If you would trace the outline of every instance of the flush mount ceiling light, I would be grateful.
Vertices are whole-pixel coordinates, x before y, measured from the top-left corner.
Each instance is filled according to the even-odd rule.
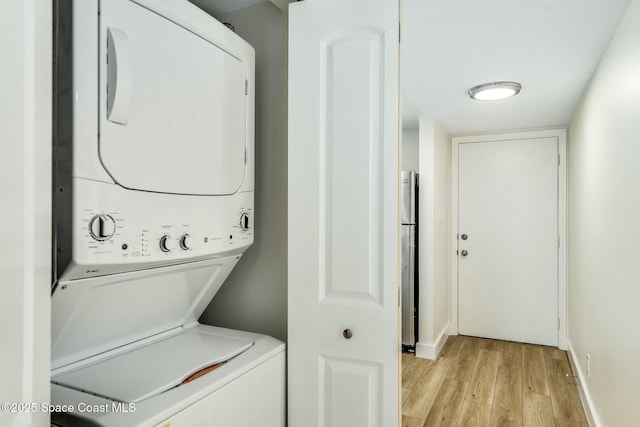
[[[509,81],[502,81],[498,82],[494,82],[482,84],[469,89],[468,93],[471,98],[477,100],[497,100],[507,98],[515,95],[519,93],[521,89],[521,84]]]

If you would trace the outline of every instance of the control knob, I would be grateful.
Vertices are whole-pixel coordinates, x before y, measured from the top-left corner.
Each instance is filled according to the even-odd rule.
[[[116,224],[114,219],[110,215],[104,214],[99,214],[94,216],[90,219],[89,226],[89,231],[92,238],[98,241],[104,241],[110,239],[114,235],[116,228]]]
[[[174,247],[174,242],[169,235],[163,235],[160,239],[159,245],[161,250],[164,252],[170,252]]]
[[[242,231],[247,231],[250,227],[250,219],[249,214],[245,212],[246,213],[242,213],[240,217],[240,227]]]
[[[180,245],[181,249],[186,250],[192,249],[193,245],[193,238],[188,234],[184,234],[180,239]]]

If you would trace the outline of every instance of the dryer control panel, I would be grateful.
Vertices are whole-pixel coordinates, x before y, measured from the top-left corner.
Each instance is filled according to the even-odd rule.
[[[72,240],[67,242],[59,242],[58,251],[61,255],[70,250],[69,257],[59,256],[71,260],[67,265],[59,266],[59,276],[63,281],[136,270],[161,265],[186,262],[200,259],[221,257],[244,252],[254,241],[254,227],[253,192],[238,193],[228,196],[207,197],[182,195],[178,196],[128,190],[112,184],[78,179],[74,184],[74,192],[80,196],[74,197],[71,230]],[[158,209],[148,210],[148,206],[162,206]]]

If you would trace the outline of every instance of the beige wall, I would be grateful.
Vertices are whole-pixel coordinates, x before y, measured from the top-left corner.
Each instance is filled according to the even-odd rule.
[[[230,22],[235,28],[236,32],[252,45],[256,52],[256,118],[255,243],[245,254],[200,319],[202,323],[268,334],[286,341],[287,325],[286,321],[287,305],[287,16],[270,2],[266,2],[218,17],[223,22]]]
[[[402,146],[401,155],[402,153],[401,168],[402,171],[411,171],[409,170],[418,171],[419,169],[419,129],[413,129],[411,130],[403,130],[402,135],[401,148]]]
[[[640,0],[633,0],[594,77],[572,121],[569,136],[569,338],[601,426],[637,426],[640,419],[640,370],[638,366],[640,358],[640,125]],[[586,377],[586,353],[591,355],[591,377]]]
[[[421,357],[435,358],[448,333],[450,306],[449,296],[450,266],[449,234],[450,190],[450,160],[451,146],[449,136],[440,124],[422,115],[420,119],[419,136],[419,184],[420,188],[419,215],[419,341],[416,346],[416,354]]]

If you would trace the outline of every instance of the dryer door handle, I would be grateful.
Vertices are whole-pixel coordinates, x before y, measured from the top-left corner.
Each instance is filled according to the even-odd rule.
[[[112,122],[124,125],[126,125],[128,121],[132,87],[132,69],[131,52],[129,42],[126,33],[114,28],[107,28],[107,119]]]

